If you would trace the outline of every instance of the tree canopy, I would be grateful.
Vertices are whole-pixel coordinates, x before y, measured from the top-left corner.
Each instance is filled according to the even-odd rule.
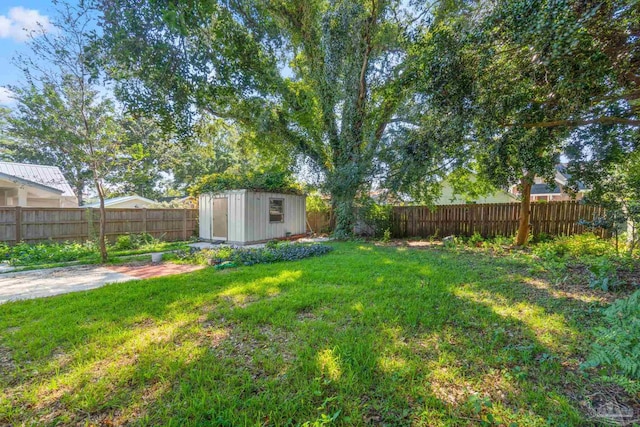
[[[166,128],[188,135],[194,123],[206,115],[226,120],[238,126],[259,145],[279,149],[283,156],[301,155],[321,173],[337,214],[337,234],[350,234],[354,223],[354,200],[359,191],[366,191],[373,179],[390,171],[381,155],[403,134],[402,130],[415,125],[393,120],[405,104],[418,105],[415,87],[420,69],[416,67],[416,45],[422,32],[428,30],[437,14],[447,12],[448,8],[438,3],[380,0],[331,2],[327,1],[199,1],[189,2],[116,0],[100,3],[104,14],[104,46],[108,52],[110,74],[118,81],[118,93],[130,108],[150,111],[158,117]],[[435,163],[439,148],[435,143],[425,162]]]

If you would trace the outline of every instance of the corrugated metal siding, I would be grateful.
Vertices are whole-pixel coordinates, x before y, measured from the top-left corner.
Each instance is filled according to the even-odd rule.
[[[249,242],[263,241],[278,238],[285,237],[287,233],[296,234],[302,234],[306,232],[306,196],[274,193],[252,192],[244,190],[236,190],[223,193],[201,195],[199,201],[199,215],[200,238],[210,240],[220,236],[212,236],[213,198],[218,197],[228,197],[228,241],[241,244]],[[269,202],[270,198],[284,198],[284,223],[269,223]]]
[[[287,233],[296,234],[302,234],[306,232],[306,226],[305,222],[306,216],[305,196],[285,194],[256,192],[247,192],[247,203],[246,207],[247,225],[245,242],[253,242],[285,237]],[[278,223],[269,223],[269,198],[280,198],[284,199],[284,222]]]
[[[201,239],[210,240],[213,238],[212,233],[212,220],[213,198],[211,194],[202,194],[199,198],[199,216],[198,220],[199,224],[199,236]]]
[[[245,217],[246,195],[248,193],[244,190],[239,190],[235,191],[227,192],[228,202],[228,233],[227,240],[233,242],[245,242],[245,232],[246,226]]]

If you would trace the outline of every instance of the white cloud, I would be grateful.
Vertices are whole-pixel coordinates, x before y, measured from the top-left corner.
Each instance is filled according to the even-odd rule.
[[[12,98],[13,93],[8,89],[4,87],[0,87],[0,105],[6,105],[11,104],[15,101]]]
[[[10,9],[7,15],[0,15],[0,38],[10,38],[18,42],[22,42],[27,40],[31,32],[36,31],[51,31],[52,25],[48,17],[40,14],[38,10],[32,9],[28,9],[18,6]]]

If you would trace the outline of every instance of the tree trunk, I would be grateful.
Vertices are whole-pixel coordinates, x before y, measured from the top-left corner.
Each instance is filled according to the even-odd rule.
[[[353,236],[356,223],[355,195],[343,194],[332,194],[332,200],[333,210],[335,217],[335,225],[334,236],[339,239],[344,239]]]
[[[80,184],[77,184],[76,187],[76,195],[78,202],[78,206],[82,206],[84,201],[83,197],[84,187],[84,182]]]
[[[532,179],[529,173],[522,178],[521,183],[522,190],[521,195],[522,199],[521,202],[519,224],[516,240],[516,246],[522,246],[526,245],[528,239],[529,233],[530,212]]]
[[[106,211],[104,201],[104,190],[100,181],[96,176],[95,181],[96,189],[97,189],[100,202],[100,206],[99,211],[100,211],[99,232],[99,247],[101,259],[102,264],[108,262],[108,255],[106,247]]]

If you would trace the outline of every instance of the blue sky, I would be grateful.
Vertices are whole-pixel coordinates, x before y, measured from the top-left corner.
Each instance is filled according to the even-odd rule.
[[[12,58],[19,53],[29,53],[26,35],[24,28],[36,29],[38,21],[46,27],[50,26],[49,21],[55,13],[55,8],[51,0],[3,0],[0,5],[0,86],[18,83],[21,78],[21,73],[12,63]],[[0,104],[6,104],[10,102],[6,91],[0,88]]]

